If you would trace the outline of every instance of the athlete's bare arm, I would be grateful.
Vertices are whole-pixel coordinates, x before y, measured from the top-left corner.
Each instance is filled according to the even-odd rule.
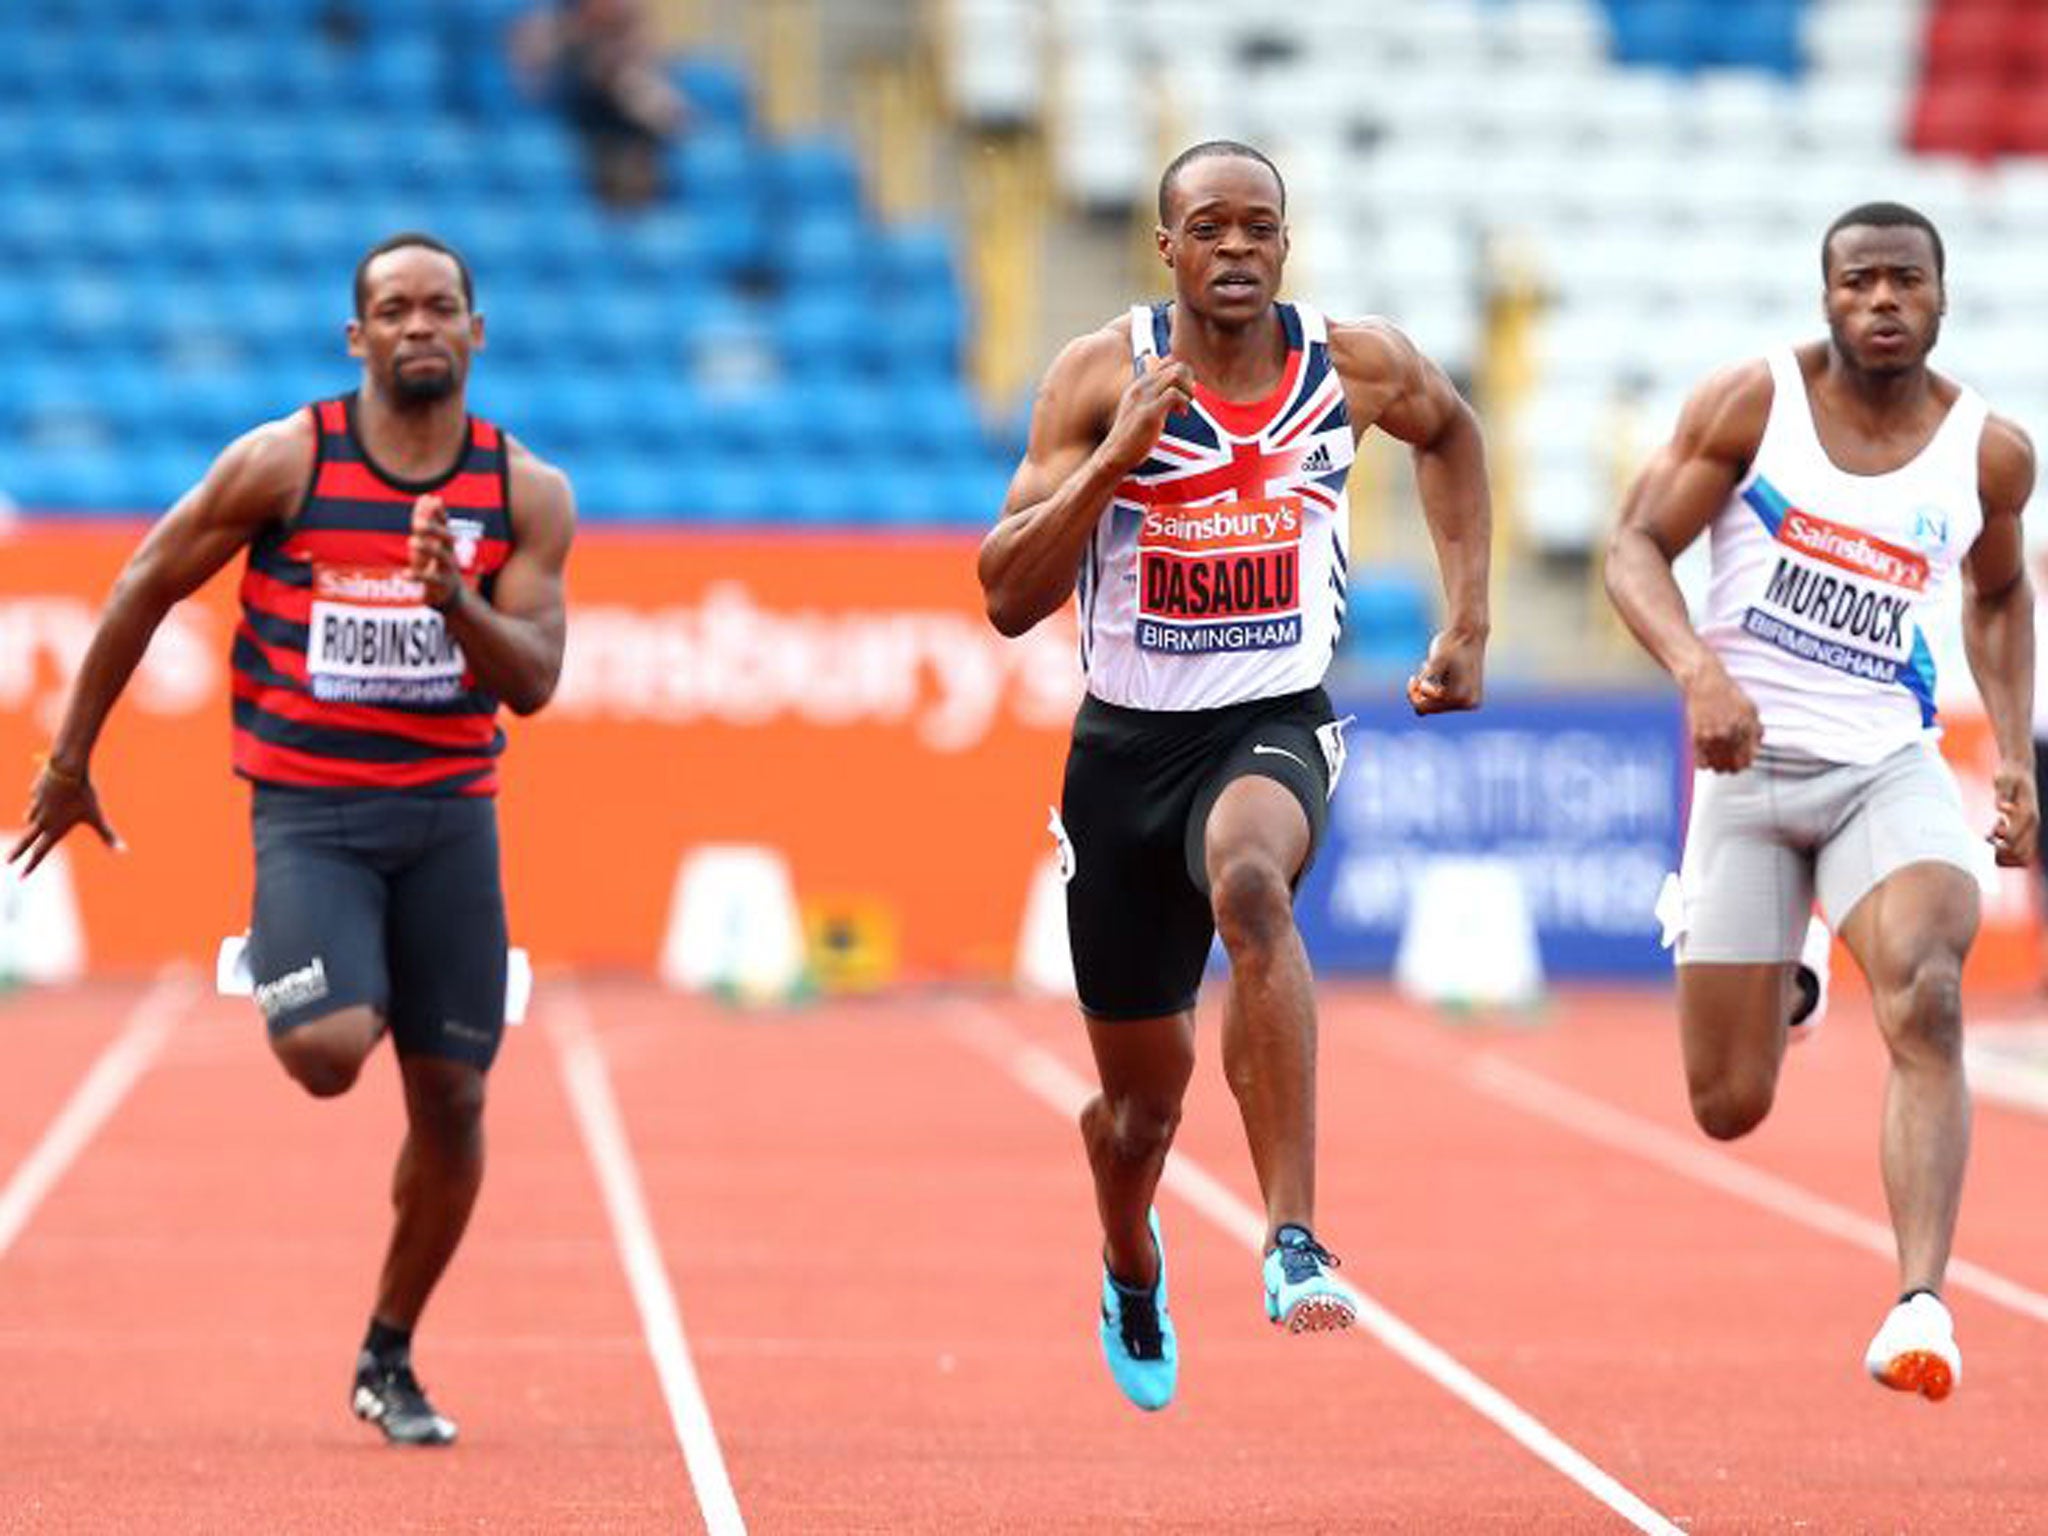
[[[2000,762],[1994,781],[1998,818],[1990,837],[1999,864],[2020,867],[2035,856],[2039,818],[2032,750],[2032,713],[2035,648],[2032,595],[2024,556],[2021,517],[2035,480],[2035,455],[2027,435],[2013,423],[1995,416],[1988,419],[1979,448],[1979,484],[1984,526],[1962,565],[1966,595],[1962,608],[1962,626],[1967,656],[1998,746]]]
[[[199,588],[265,527],[293,514],[311,475],[315,446],[309,415],[302,411],[255,428],[222,450],[202,480],[153,525],[115,582],[83,660],[46,762],[32,786],[24,833],[9,853],[10,861],[26,859],[22,873],[31,872],[75,824],[87,823],[112,847],[118,840],[102,811],[90,779],[90,757],[106,719],[146,651],[154,633],[172,606]]]
[[[1681,687],[1696,761],[1714,771],[1733,772],[1748,767],[1763,736],[1758,710],[1692,628],[1683,597],[1671,574],[1672,563],[1705,529],[1739,483],[1760,446],[1770,412],[1773,389],[1768,363],[1758,360],[1721,371],[1707,379],[1686,402],[1672,440],[1652,455],[1628,492],[1605,559],[1605,586],[1611,601],[1634,635]]]
[[[1475,415],[1442,370],[1397,329],[1380,321],[1332,323],[1329,343],[1356,432],[1375,426],[1412,447],[1419,495],[1435,549],[1447,605],[1445,628],[1433,637],[1427,659],[1407,687],[1411,705],[1421,714],[1477,708],[1483,693],[1484,648],[1490,631],[1489,571],[1491,546],[1491,513],[1483,437]]]
[[[1152,359],[1144,372],[1133,376],[1127,319],[1072,341],[1055,360],[1041,384],[1034,406],[1026,455],[1014,475],[999,520],[981,544],[978,569],[990,622],[1005,636],[1021,635],[1063,604],[1075,586],[1082,554],[1118,483],[1152,451],[1169,416],[1192,401],[1194,377],[1186,362]]]
[[[575,525],[573,494],[565,474],[508,437],[509,509],[514,531],[514,548],[496,576],[492,598],[488,603],[462,581],[442,500],[431,492],[415,501],[410,547],[411,571],[425,583],[428,601],[440,609],[475,681],[517,714],[530,715],[548,702],[558,681],[565,642],[564,572]]]

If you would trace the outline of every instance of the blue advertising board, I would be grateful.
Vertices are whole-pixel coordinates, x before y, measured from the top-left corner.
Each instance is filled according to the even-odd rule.
[[[1688,773],[1681,708],[1674,695],[1492,696],[1479,713],[1418,718],[1403,702],[1338,703],[1338,712],[1355,716],[1346,733],[1348,760],[1333,800],[1328,837],[1297,901],[1298,920],[1310,953],[1320,968],[1373,972],[1391,971],[1413,888],[1431,859],[1480,856],[1505,861],[1517,872],[1534,918],[1546,974],[1581,978],[1653,976],[1669,970],[1652,907],[1665,873],[1677,867]]]

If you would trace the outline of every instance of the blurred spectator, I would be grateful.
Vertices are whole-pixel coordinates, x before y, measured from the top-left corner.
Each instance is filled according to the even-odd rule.
[[[367,30],[366,18],[356,0],[325,0],[316,13],[315,22],[319,34],[328,45],[337,49],[352,50],[363,44]]]
[[[661,150],[664,142],[683,128],[686,104],[665,75],[642,0],[561,0],[526,16],[513,31],[513,62],[539,89],[553,94],[583,137],[593,186],[603,200],[617,207],[638,207],[661,195]]]

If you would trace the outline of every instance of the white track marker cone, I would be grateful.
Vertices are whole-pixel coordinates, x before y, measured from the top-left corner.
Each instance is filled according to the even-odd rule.
[[[1541,1000],[1543,977],[1535,924],[1520,880],[1510,863],[1486,858],[1444,858],[1428,862],[1413,890],[1393,973],[1398,988],[1411,999],[1455,1007],[1525,1007]]]
[[[673,989],[728,992],[747,1002],[785,999],[799,990],[804,978],[804,936],[788,865],[780,851],[764,845],[706,844],[689,851],[679,865],[657,972],[662,982]]]
[[[65,849],[53,849],[33,875],[23,879],[13,865],[0,872],[0,982],[17,981],[39,984],[64,984],[82,978],[86,961],[85,937]],[[4,833],[10,847],[18,833]]]
[[[1077,990],[1068,934],[1064,888],[1065,878],[1062,854],[1048,855],[1034,872],[1027,896],[1016,956],[1014,983],[1024,992],[1035,995],[1074,999]]]

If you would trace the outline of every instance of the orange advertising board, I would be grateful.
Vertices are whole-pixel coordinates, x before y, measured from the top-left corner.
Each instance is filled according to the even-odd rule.
[[[676,869],[688,849],[711,842],[769,843],[785,856],[800,903],[885,915],[901,973],[913,977],[1007,974],[1033,873],[1050,848],[1045,828],[1080,687],[1071,619],[1063,614],[1020,641],[1004,641],[983,620],[971,535],[704,534],[600,529],[581,533],[570,565],[569,643],[561,686],[546,711],[508,723],[500,802],[513,935],[540,963],[651,966],[660,951]],[[112,855],[87,833],[67,841],[92,964],[119,966],[210,956],[219,936],[246,926],[251,879],[246,787],[230,774],[227,672],[238,566],[171,614],[104,734],[93,766],[107,812],[129,849]],[[0,793],[10,763],[23,796],[112,580],[142,530],[131,525],[24,526],[0,537]]]

